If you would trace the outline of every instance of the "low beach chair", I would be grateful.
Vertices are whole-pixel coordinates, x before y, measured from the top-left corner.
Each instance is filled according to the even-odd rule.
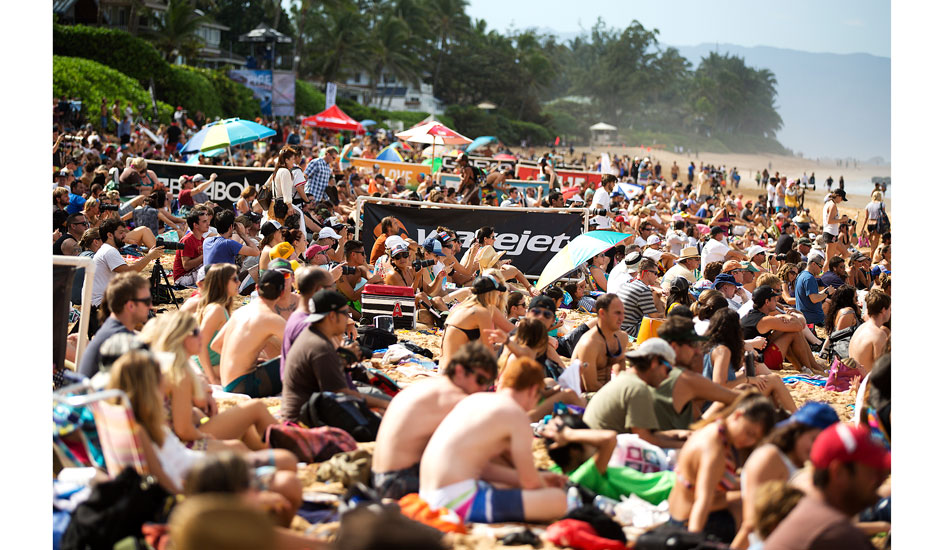
[[[140,475],[148,475],[142,441],[138,434],[131,405],[126,394],[122,390],[113,389],[80,395],[68,395],[91,389],[91,384],[86,382],[65,388],[54,395],[54,401],[74,407],[89,407],[95,420],[95,425],[106,469],[110,477],[115,477],[126,467],[132,466]],[[111,403],[115,399],[119,403]]]

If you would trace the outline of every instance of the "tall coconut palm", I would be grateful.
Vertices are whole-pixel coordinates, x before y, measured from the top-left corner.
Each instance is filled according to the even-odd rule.
[[[194,4],[188,0],[169,0],[165,13],[159,16],[156,22],[155,28],[147,31],[147,35],[158,50],[162,52],[167,61],[173,61],[179,54],[187,60],[193,59],[201,48],[202,42],[197,36],[197,31],[202,24],[212,21],[209,17],[196,11]]]
[[[420,80],[421,68],[418,59],[413,56],[409,46],[411,32],[408,24],[399,17],[390,17],[384,19],[374,28],[371,37],[371,57],[372,61],[371,80],[371,89],[375,92],[376,86],[385,71],[398,79],[418,86]],[[383,97],[379,98],[379,106],[382,107]],[[389,100],[390,105],[394,96],[390,95]]]
[[[468,4],[467,0],[428,0],[429,8],[432,18],[432,26],[437,34],[439,42],[439,50],[433,77],[433,86],[437,83],[446,49],[452,37],[464,34],[468,30],[470,21],[465,11]]]

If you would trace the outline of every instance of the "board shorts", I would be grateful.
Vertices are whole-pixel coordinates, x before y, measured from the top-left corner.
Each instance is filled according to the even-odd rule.
[[[396,500],[400,499],[407,494],[419,492],[420,463],[417,463],[409,467],[382,473],[377,472],[373,472],[373,479],[374,487],[381,498],[390,498]]]
[[[829,233],[823,231],[822,236],[823,242],[827,244],[827,243],[836,242],[838,239],[838,237]]]
[[[782,353],[774,343],[769,343],[763,352],[763,361],[768,368],[772,370],[781,370],[784,358]]]
[[[484,481],[469,479],[436,490],[420,491],[419,495],[432,509],[445,508],[452,510],[465,522],[487,523],[524,522],[522,493],[521,489],[499,489]]]
[[[282,384],[280,376],[280,356],[259,365],[251,371],[233,380],[224,387],[225,392],[246,394],[253,398],[259,398],[280,395],[282,390]]]

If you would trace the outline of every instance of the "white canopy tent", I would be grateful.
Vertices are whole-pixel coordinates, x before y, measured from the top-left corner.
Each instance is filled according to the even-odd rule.
[[[611,144],[616,140],[617,134],[617,127],[611,125],[603,122],[600,122],[589,127],[591,134],[591,144]]]

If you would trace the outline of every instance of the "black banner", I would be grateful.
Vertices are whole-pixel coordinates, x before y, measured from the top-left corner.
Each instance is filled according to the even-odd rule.
[[[496,167],[501,167],[500,170],[514,170],[517,161],[495,159],[490,157],[469,156],[469,161],[470,165],[477,167],[489,173]],[[442,156],[442,167],[450,172],[454,172],[457,165],[456,156]]]
[[[365,202],[363,206],[363,220],[361,235],[368,256],[379,233],[379,224],[384,217],[393,216],[401,222],[409,238],[421,244],[426,238],[435,235],[436,227],[442,226],[450,228],[458,233],[462,249],[458,259],[471,244],[478,229],[485,226],[493,226],[496,237],[494,248],[498,251],[507,251],[503,259],[508,259],[526,275],[539,275],[550,259],[572,239],[583,232],[584,217],[582,213],[555,212],[542,210],[524,211],[489,210],[485,209],[423,208],[400,205]]]
[[[224,208],[232,209],[235,202],[240,198],[240,194],[247,184],[259,188],[273,172],[273,168],[237,167],[198,165],[148,160],[148,169],[153,170],[160,181],[164,183],[176,197],[180,189],[179,178],[184,175],[194,176],[201,173],[206,179],[213,173],[217,174],[216,181],[205,191],[213,202]]]

